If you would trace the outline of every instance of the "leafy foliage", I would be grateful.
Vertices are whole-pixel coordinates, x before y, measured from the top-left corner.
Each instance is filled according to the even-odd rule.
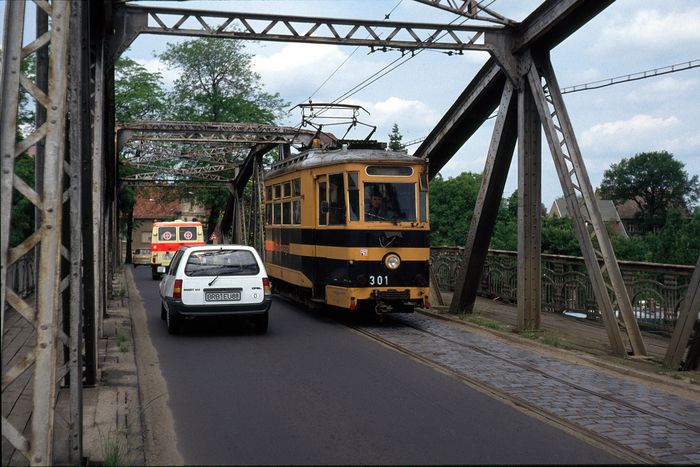
[[[604,198],[613,200],[617,205],[627,200],[634,200],[640,208],[640,215],[649,226],[657,226],[661,225],[667,211],[673,207],[677,207],[688,210],[700,198],[700,183],[697,175],[690,178],[684,168],[684,164],[674,159],[672,154],[665,151],[640,153],[630,158],[623,158],[618,164],[612,164],[610,168],[604,172],[604,177],[599,189],[600,195]]]
[[[431,233],[431,245],[435,246],[448,245],[463,245],[467,236],[481,182],[481,175],[465,172],[456,177],[445,180],[439,175],[430,183],[430,211]]]
[[[171,105],[171,117],[176,120],[223,122],[242,122],[273,123],[280,110],[289,105],[277,94],[263,92],[259,75],[253,72],[250,65],[251,56],[244,52],[243,42],[210,38],[201,38],[176,44],[169,43],[165,52],[159,57],[171,67],[179,70],[180,74],[169,97]]]
[[[618,236],[612,238],[614,249],[618,258],[624,260],[676,264],[683,264],[694,265],[700,253],[700,208],[696,208],[690,217],[686,217],[679,208],[672,208],[664,220],[664,225],[655,232],[650,232],[642,236],[628,238],[628,239]]]
[[[162,77],[160,73],[152,73],[132,59],[124,57],[118,59],[115,66],[115,97],[116,107],[115,112],[117,121],[124,122],[138,120],[156,120],[163,116],[168,105],[166,101],[166,94],[163,88]]]
[[[35,211],[34,206],[28,199],[20,195],[18,191],[13,190],[11,219],[10,240],[10,245],[13,247],[18,245],[34,232],[34,215]],[[35,164],[34,159],[22,153],[15,161],[15,174],[30,186],[34,186],[35,170]]]

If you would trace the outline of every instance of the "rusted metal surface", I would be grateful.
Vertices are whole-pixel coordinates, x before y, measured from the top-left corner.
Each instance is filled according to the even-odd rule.
[[[500,30],[502,26],[439,24],[313,17],[236,12],[208,11],[188,9],[124,5],[118,10],[119,22],[131,25],[123,34],[118,50],[125,50],[133,39],[140,33],[168,35],[257,40],[390,48],[405,50],[430,49],[454,51],[475,50],[488,50],[487,46],[476,39],[485,32]]]
[[[450,313],[470,312],[475,300],[481,273],[496,219],[508,173],[517,136],[517,97],[512,83],[506,83],[500,104],[493,133],[476,205],[465,246],[465,264],[457,278],[452,301],[450,305]]]

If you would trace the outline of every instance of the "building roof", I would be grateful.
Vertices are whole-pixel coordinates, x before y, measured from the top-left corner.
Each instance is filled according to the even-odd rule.
[[[136,190],[136,199],[133,211],[133,215],[134,219],[146,219],[150,220],[159,219],[169,219],[181,216],[183,212],[183,204],[179,196],[175,192],[156,188],[146,187],[141,187]]]
[[[639,205],[635,200],[629,199],[617,206],[618,213],[620,218],[628,220],[631,219],[635,219],[640,211]]]

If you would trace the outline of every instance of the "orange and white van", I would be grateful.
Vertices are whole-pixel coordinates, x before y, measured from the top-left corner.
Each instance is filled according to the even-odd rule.
[[[153,223],[150,252],[151,250],[151,266],[153,279],[159,279],[166,271],[176,251],[182,246],[205,245],[203,230],[201,222],[193,221],[174,220],[176,221],[158,222]]]

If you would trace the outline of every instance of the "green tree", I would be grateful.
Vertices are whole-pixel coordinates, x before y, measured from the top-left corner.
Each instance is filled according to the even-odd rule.
[[[161,118],[168,106],[166,93],[163,88],[161,73],[152,73],[132,59],[123,57],[118,59],[115,66],[115,110],[116,120],[120,122],[139,120],[156,120]]]
[[[170,96],[172,117],[177,120],[224,122],[243,122],[272,123],[283,108],[289,105],[277,93],[270,94],[263,91],[259,76],[250,68],[251,56],[244,51],[244,44],[240,41],[211,38],[202,38],[176,44],[168,43],[166,51],[159,58],[171,67],[180,71],[180,75],[174,83],[174,88]]]
[[[445,245],[452,246],[464,245],[469,229],[481,182],[481,175],[465,172],[456,177],[445,180],[439,175],[430,183],[430,211],[431,233],[431,246],[437,246]]]
[[[511,197],[502,200],[497,216],[489,247],[490,249],[517,251],[517,190]]]
[[[389,136],[389,140],[388,149],[395,151],[401,151],[405,149],[405,145],[401,144],[401,140],[403,139],[403,135],[399,131],[398,125],[394,122],[391,132],[388,136]]]
[[[544,217],[542,220],[542,252],[548,254],[579,256],[582,254],[573,227],[571,219],[567,218],[558,218]]]
[[[243,42],[225,39],[202,38],[177,44],[169,43],[166,50],[160,57],[169,66],[180,71],[180,75],[175,82],[173,91],[168,95],[171,106],[169,117],[176,120],[222,122],[248,122],[272,124],[283,108],[290,105],[277,94],[270,94],[264,91],[259,76],[251,70],[251,56],[245,52]],[[209,214],[207,238],[211,235],[229,196],[228,191],[222,188],[193,189],[193,196],[198,203],[207,207]],[[248,206],[250,200],[245,200]]]
[[[665,151],[640,153],[630,158],[623,158],[619,163],[611,165],[610,169],[606,170],[598,192],[603,198],[612,199],[618,204],[628,200],[634,200],[640,209],[640,214],[648,226],[658,226],[662,224],[668,210],[674,206],[682,209],[689,210],[700,196],[700,183],[697,175],[689,177],[682,162],[675,160],[672,154]]]

